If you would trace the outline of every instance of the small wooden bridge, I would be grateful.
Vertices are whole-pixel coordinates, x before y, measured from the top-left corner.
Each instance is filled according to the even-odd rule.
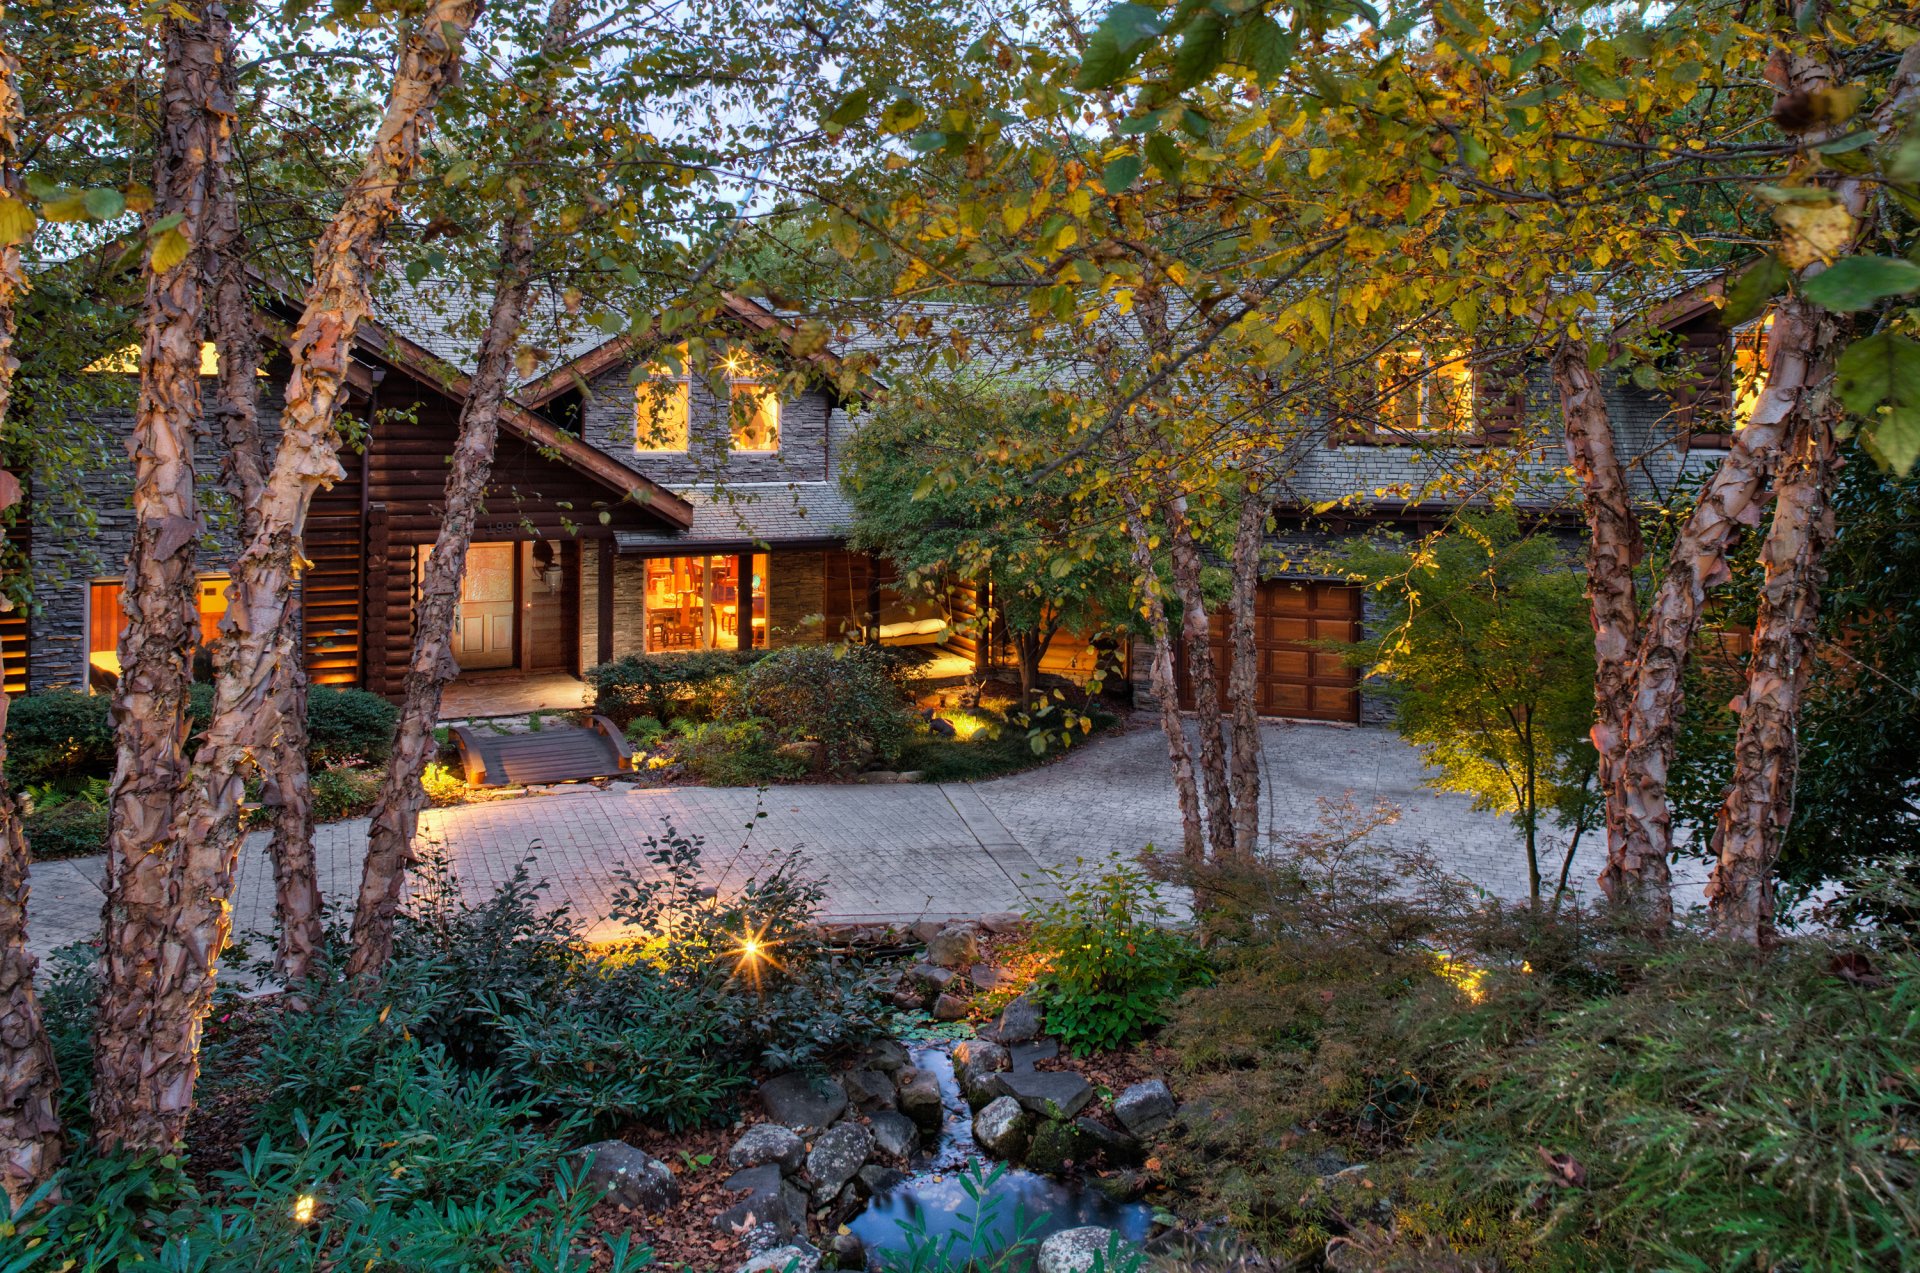
[[[587,726],[551,725],[533,732],[498,733],[481,726],[459,725],[452,728],[467,784],[480,787],[550,784],[615,776],[634,769],[633,751],[620,729],[604,716],[594,715]]]

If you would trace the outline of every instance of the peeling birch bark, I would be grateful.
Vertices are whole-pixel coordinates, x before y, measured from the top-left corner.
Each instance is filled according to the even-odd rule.
[[[1172,774],[1182,821],[1182,855],[1189,866],[1200,866],[1206,861],[1206,841],[1201,816],[1198,786],[1180,712],[1174,658],[1176,643],[1158,586],[1158,574],[1154,567],[1150,532],[1136,500],[1123,494],[1132,559],[1139,580],[1152,648],[1149,673],[1168,749]]]
[[[1774,516],[1761,554],[1765,573],[1745,691],[1735,705],[1739,713],[1734,775],[1718,816],[1714,840],[1716,864],[1706,889],[1713,924],[1720,936],[1758,946],[1775,937],[1773,871],[1792,812],[1799,757],[1798,722],[1813,658],[1814,628],[1826,573],[1822,558],[1834,534],[1834,515],[1828,496],[1838,463],[1831,421],[1823,412],[1807,412],[1803,428],[1795,428],[1776,488]]]
[[[177,929],[179,846],[171,827],[189,781],[187,704],[198,625],[194,568],[199,525],[194,486],[194,445],[201,422],[199,373],[204,311],[203,265],[216,170],[225,160],[233,110],[222,86],[222,64],[231,51],[231,31],[218,0],[203,0],[195,9],[170,8],[162,18],[161,137],[154,178],[155,216],[177,215],[190,255],[163,274],[149,265],[135,428],[132,434],[134,537],[121,600],[129,623],[118,647],[122,669],[112,707],[118,763],[112,784],[103,920],[102,990],[94,1030],[93,1138],[101,1150],[171,1150],[182,1135],[197,1062],[199,1022],[171,989],[207,952]]]
[[[307,767],[306,688],[301,607],[289,607],[273,657],[276,675],[267,703],[269,744],[255,759],[262,778],[262,802],[272,815],[269,856],[274,868],[277,936],[274,971],[284,986],[295,986],[312,976],[323,938],[322,904],[312,839]],[[258,417],[258,372],[261,364],[260,333],[249,282],[248,259],[241,228],[237,191],[230,171],[222,173],[208,246],[212,294],[211,327],[218,354],[214,415],[224,444],[223,480],[236,506],[241,539],[249,543],[258,533],[270,467]],[[229,60],[225,78],[229,95],[237,94],[237,71]]]
[[[7,699],[4,661],[0,658],[0,1187],[15,1208],[52,1174],[62,1155],[63,1139],[58,1114],[59,1076],[33,982],[36,961],[27,948],[27,911],[30,859],[16,801],[5,781]],[[18,244],[0,245],[0,422],[5,420],[16,362],[12,354],[17,306],[30,287]],[[17,59],[0,42],[0,198],[20,198],[23,192],[15,163],[22,109],[17,90]],[[9,473],[0,472],[0,513],[20,502],[21,484]]]
[[[1260,558],[1270,500],[1264,493],[1249,490],[1244,497],[1236,530],[1232,560],[1233,586],[1230,639],[1231,659],[1228,688],[1230,708],[1230,790],[1234,854],[1251,860],[1258,848],[1261,787],[1258,700],[1259,669],[1255,630],[1255,612],[1260,581]]]
[[[1584,515],[1588,525],[1587,576],[1596,654],[1595,721],[1590,734],[1598,759],[1596,782],[1603,793],[1608,853],[1599,881],[1604,894],[1611,900],[1632,891],[1627,858],[1628,827],[1624,811],[1612,795],[1623,755],[1633,686],[1633,658],[1639,642],[1639,618],[1634,573],[1645,553],[1626,480],[1620,465],[1607,404],[1599,381],[1590,368],[1586,343],[1568,340],[1555,349],[1551,368],[1562,406],[1565,446],[1570,464],[1581,483]]]
[[[458,71],[461,44],[477,10],[473,0],[433,0],[404,35],[385,112],[361,168],[315,249],[314,278],[290,343],[293,370],[286,390],[281,441],[259,505],[257,527],[234,562],[217,658],[221,667],[209,726],[190,777],[193,785],[167,825],[139,829],[149,842],[171,846],[164,922],[151,945],[165,953],[149,965],[141,991],[149,1009],[137,1029],[101,1034],[129,1040],[135,1066],[114,1072],[104,1094],[97,1081],[94,1107],[119,1110],[102,1142],[134,1148],[170,1148],[184,1129],[197,1070],[199,1033],[211,1000],[218,959],[232,928],[229,901],[240,838],[245,756],[272,748],[275,714],[268,705],[277,687],[296,595],[300,537],[312,496],[341,477],[335,414],[344,388],[356,329],[369,310],[380,241],[399,207],[399,191],[418,163],[420,138],[440,94]]]
[[[452,650],[452,627],[473,532],[491,470],[501,410],[510,388],[509,376],[524,320],[534,246],[529,219],[520,214],[503,227],[500,270],[488,322],[476,356],[476,368],[461,414],[444,497],[444,516],[422,577],[414,640],[394,742],[371,820],[368,849],[352,926],[352,951],[346,972],[351,979],[377,978],[391,955],[394,925],[407,869],[418,860],[413,848],[419,814],[428,801],[421,779],[437,748],[433,735],[444,687],[459,671]]]
[[[1211,623],[1201,585],[1200,550],[1193,538],[1184,496],[1175,496],[1167,505],[1168,533],[1173,580],[1183,606],[1182,635],[1193,693],[1199,737],[1199,766],[1206,807],[1207,838],[1214,860],[1224,862],[1234,853],[1233,809],[1225,752],[1220,688],[1211,645]]]

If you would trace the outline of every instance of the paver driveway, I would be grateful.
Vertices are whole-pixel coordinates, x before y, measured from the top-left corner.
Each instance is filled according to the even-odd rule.
[[[645,870],[645,841],[669,824],[706,839],[705,866],[716,885],[744,880],[795,849],[827,883],[827,918],[942,918],[1020,909],[1037,886],[1040,869],[1137,852],[1145,843],[1176,844],[1179,823],[1161,736],[1150,724],[1137,723],[1125,733],[1094,742],[1041,769],[979,784],[779,787],[765,792],[758,819],[751,789],[572,787],[516,799],[431,811],[422,818],[422,833],[447,855],[469,895],[484,895],[509,877],[520,860],[600,936],[618,931],[607,916],[618,867]],[[1423,789],[1418,755],[1386,729],[1271,723],[1263,727],[1265,829],[1279,837],[1313,828],[1323,800],[1387,801],[1401,809],[1400,821],[1377,834],[1384,843],[1427,846],[1455,872],[1504,897],[1525,896],[1525,869],[1515,835],[1502,819],[1472,812],[1464,798]],[[29,918],[32,946],[40,953],[97,932],[103,860],[94,858],[35,865]],[[357,820],[321,827],[316,835],[322,887],[328,898],[350,898],[357,885],[367,823]],[[236,932],[266,932],[272,924],[272,875],[258,834],[243,854],[235,898]],[[1588,888],[1601,858],[1598,843],[1583,846],[1571,878]],[[1698,871],[1678,888],[1683,905],[1698,898]]]

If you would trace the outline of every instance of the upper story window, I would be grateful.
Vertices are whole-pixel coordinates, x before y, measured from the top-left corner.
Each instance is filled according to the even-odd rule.
[[[1436,351],[1415,347],[1394,350],[1382,356],[1379,366],[1380,403],[1378,432],[1383,440],[1457,436],[1475,433],[1475,376],[1468,353],[1460,350]]]
[[[684,346],[659,356],[643,370],[643,375],[636,385],[635,406],[635,448],[641,452],[686,452],[689,444],[691,389]]]
[[[83,368],[82,372],[137,375],[140,370],[141,347],[137,344],[132,344],[102,356]],[[218,375],[219,362],[216,344],[210,341],[202,341],[199,348],[200,374],[204,376]],[[263,367],[255,372],[257,376],[264,377],[266,373]]]
[[[722,364],[731,388],[730,411],[731,447],[734,452],[769,453],[779,450],[781,404],[776,390],[767,383],[773,378],[768,368],[749,351],[736,348],[728,352]]]
[[[1732,355],[1731,359],[1733,422],[1734,429],[1742,427],[1750,420],[1765,386],[1767,371],[1767,350],[1773,315],[1770,311],[1762,318],[1735,330],[1732,336]]]

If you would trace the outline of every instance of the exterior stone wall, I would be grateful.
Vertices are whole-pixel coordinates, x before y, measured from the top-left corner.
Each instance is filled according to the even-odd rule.
[[[91,529],[75,524],[66,510],[36,504],[33,513],[31,564],[34,597],[28,618],[28,692],[37,693],[55,689],[86,690],[88,681],[90,587],[93,580],[123,578],[133,541],[132,470],[122,440],[131,437],[135,420],[131,411],[118,411],[92,419],[101,439],[102,455],[79,479],[84,497],[96,520]],[[218,480],[223,449],[211,438],[203,436],[196,450],[204,522],[197,573],[226,574],[238,549],[232,503]],[[269,449],[276,443],[281,386],[262,384],[260,415]]]
[[[628,556],[615,556],[613,582],[614,590],[612,655],[616,659],[632,654],[643,654],[645,649],[644,562],[641,558]]]
[[[781,403],[778,450],[770,453],[731,452],[730,404],[715,396],[699,376],[690,382],[689,448],[684,452],[636,451],[637,403],[628,365],[607,371],[589,384],[580,419],[581,436],[590,444],[669,487],[681,488],[719,480],[740,482],[820,481],[829,479],[829,398],[820,391],[809,391]]]

